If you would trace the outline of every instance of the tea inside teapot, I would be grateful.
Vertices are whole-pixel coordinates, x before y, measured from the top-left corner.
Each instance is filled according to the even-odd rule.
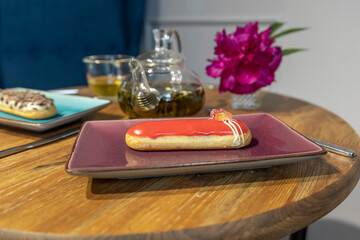
[[[143,53],[136,58],[142,65],[150,88],[155,89],[159,94],[159,101],[157,110],[151,114],[139,114],[134,111],[134,107],[131,103],[133,95],[134,82],[129,79],[129,81],[124,81],[119,90],[119,104],[123,111],[132,118],[147,117],[169,117],[190,116],[195,114],[200,111],[204,104],[205,96],[205,92],[197,75],[185,67],[185,58],[181,53],[181,42],[177,30],[173,29],[154,29],[153,31],[155,42],[155,50]],[[174,35],[178,41],[174,44],[178,47],[178,51],[173,49],[174,43]]]

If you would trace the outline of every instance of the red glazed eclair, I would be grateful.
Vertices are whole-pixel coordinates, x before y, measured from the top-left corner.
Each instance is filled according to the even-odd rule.
[[[125,139],[128,146],[133,149],[145,151],[158,150],[213,149],[229,149],[240,148],[246,146],[251,142],[252,136],[248,127],[242,122],[238,120],[232,119],[232,114],[223,110],[214,110],[211,113],[211,119],[186,119],[159,121],[148,121],[137,124],[129,128],[126,134]]]
[[[57,110],[54,104],[53,99],[47,97],[43,94],[35,92],[28,91],[18,91],[11,89],[0,89],[0,110],[9,113],[23,117],[31,119],[44,119],[49,118],[57,114]]]

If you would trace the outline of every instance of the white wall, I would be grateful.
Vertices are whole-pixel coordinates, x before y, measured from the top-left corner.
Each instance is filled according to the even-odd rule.
[[[148,7],[146,21],[144,50],[153,49],[151,28],[156,26],[165,27],[175,27],[180,31],[182,38],[184,53],[187,59],[187,66],[199,74],[203,83],[219,84],[219,79],[212,79],[205,74],[205,67],[209,64],[206,60],[213,57],[214,38],[217,31],[221,31],[224,27],[230,32],[234,30],[236,25],[243,25],[249,21],[258,21],[263,28],[275,21],[287,22],[286,27],[310,27],[307,31],[286,36],[278,39],[277,43],[284,48],[291,47],[298,47],[310,49],[307,51],[284,57],[280,67],[276,73],[276,81],[266,90],[288,95],[314,103],[334,112],[346,120],[360,134],[360,111],[357,110],[360,99],[358,92],[360,88],[360,48],[358,42],[360,38],[360,1],[352,0],[337,1],[333,0],[302,1],[288,0],[256,1],[234,0],[148,0]]]
[[[360,135],[360,113],[359,109],[360,99],[360,1],[354,0],[318,0],[314,1],[308,0],[299,1],[291,0],[248,0],[148,0],[145,34],[143,50],[149,50],[153,48],[151,29],[155,27],[175,27],[180,31],[182,38],[184,53],[187,59],[186,65],[199,74],[203,83],[219,84],[219,79],[212,79],[205,74],[205,68],[209,63],[205,60],[213,57],[214,39],[217,31],[221,31],[224,27],[230,32],[234,30],[236,25],[243,25],[249,21],[258,21],[263,28],[275,21],[287,22],[286,27],[310,27],[307,31],[286,36],[276,41],[284,48],[293,47],[308,48],[308,51],[285,56],[276,75],[276,81],[266,90],[295,97],[321,106],[335,113],[345,119]],[[358,185],[346,200],[332,212],[322,219],[311,226],[308,239],[326,239],[330,240],[341,239],[357,239],[360,234],[360,185]]]

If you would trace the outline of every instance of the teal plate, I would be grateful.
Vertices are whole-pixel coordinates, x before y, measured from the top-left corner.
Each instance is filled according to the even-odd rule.
[[[92,98],[88,97],[69,95],[64,95],[37,90],[32,89],[27,90],[39,92],[45,94],[45,96],[53,99],[56,107],[58,111],[57,115],[51,118],[40,120],[34,120],[21,117],[11,114],[0,111],[0,124],[34,131],[40,132],[74,121],[79,119],[87,115],[97,111],[105,107],[112,102],[109,100]],[[28,89],[23,88],[13,88],[19,91],[24,91]]]

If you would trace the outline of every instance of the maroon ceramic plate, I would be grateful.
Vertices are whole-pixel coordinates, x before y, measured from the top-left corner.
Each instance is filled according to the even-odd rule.
[[[143,121],[158,121],[158,119],[99,121],[89,121],[84,124],[74,145],[71,156],[66,165],[66,172],[70,174],[98,178],[133,178],[180,174],[232,170],[248,168],[265,167],[273,165],[288,164],[326,154],[326,150],[317,145],[295,131],[273,116],[265,113],[253,114],[235,115],[234,118],[243,121],[251,130],[253,137],[251,144],[245,148],[229,150],[210,150],[188,151],[184,150],[174,151],[161,151],[143,152],[130,149],[125,142],[125,134],[129,127]]]

